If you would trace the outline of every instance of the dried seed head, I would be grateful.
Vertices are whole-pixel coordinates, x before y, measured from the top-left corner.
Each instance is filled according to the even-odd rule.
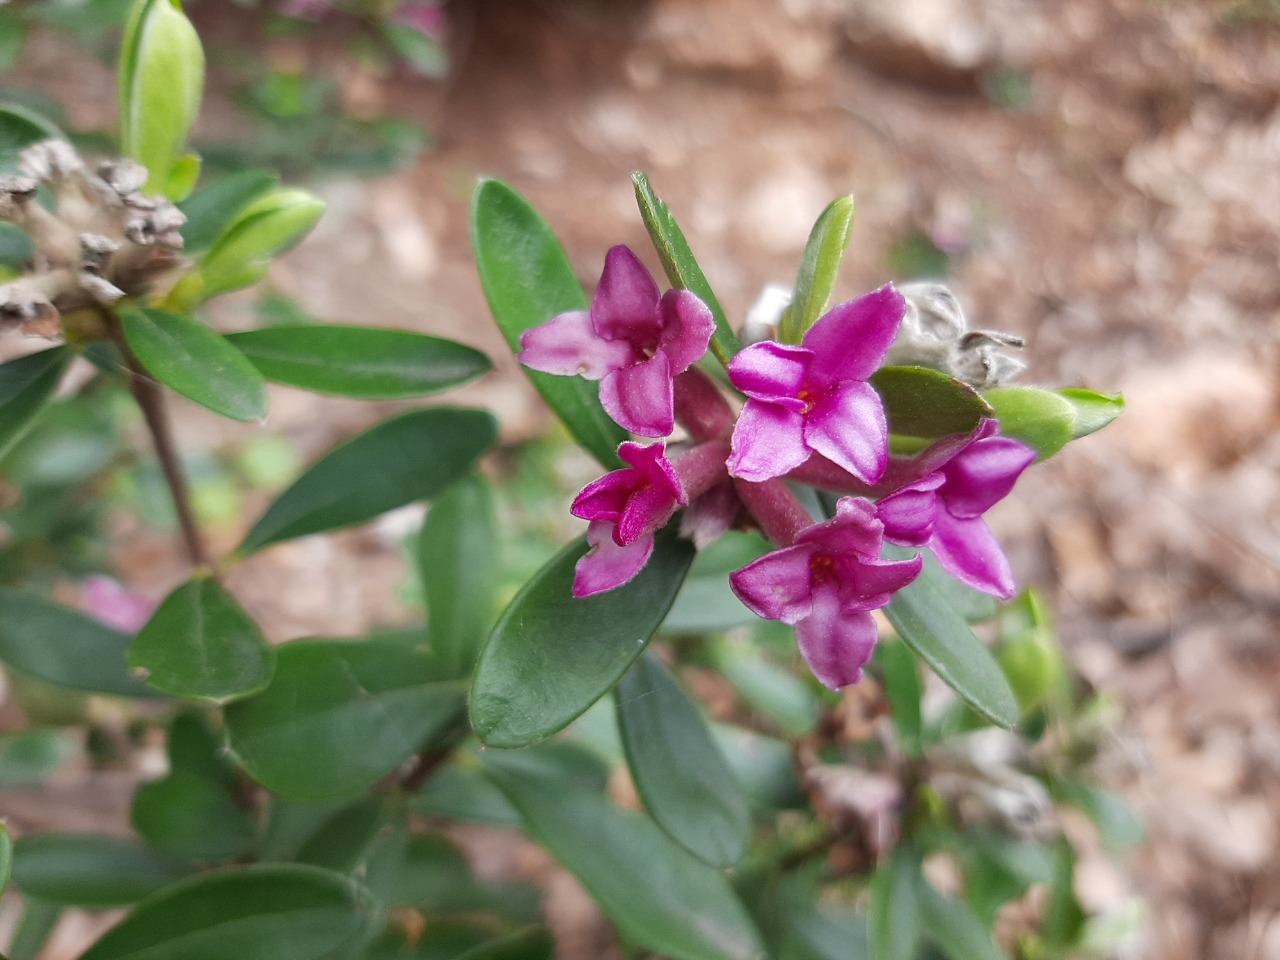
[[[60,313],[38,284],[25,278],[0,286],[0,330],[16,329],[26,335],[58,339],[61,333]]]
[[[125,200],[140,190],[145,184],[148,178],[148,170],[137,162],[126,159],[103,161],[97,168],[97,175],[120,199]]]
[[[75,149],[66,141],[51,139],[36,143],[19,153],[19,167],[26,175],[41,181],[55,183],[83,174],[84,164]]]
[[[94,300],[100,304],[109,306],[123,297],[125,293],[101,275],[83,270],[78,276],[80,287]]]
[[[24,176],[1,176],[0,181],[0,220],[17,221],[25,219],[25,209],[30,200],[34,198],[38,191],[38,181]]]
[[[89,272],[100,275],[104,273],[109,265],[112,254],[119,250],[121,245],[118,241],[104,235],[91,233],[82,233],[80,237],[82,264],[83,269]]]

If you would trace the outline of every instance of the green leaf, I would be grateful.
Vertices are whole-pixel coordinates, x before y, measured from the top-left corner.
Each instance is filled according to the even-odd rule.
[[[552,960],[554,951],[554,942],[549,932],[540,927],[530,927],[507,935],[480,945],[458,956],[456,960]]]
[[[0,8],[0,72],[7,72],[13,68],[20,57],[27,40],[28,23],[13,10]]]
[[[484,411],[452,408],[436,408],[411,412],[381,423],[329,452],[281,495],[249,532],[238,551],[245,555],[272,543],[364,522],[413,501],[433,498],[470,471],[477,459],[494,443],[498,432],[495,419]]]
[[[366,796],[335,814],[308,838],[293,858],[298,862],[326,868],[347,875],[357,875],[381,903],[388,903],[404,866],[408,840],[408,827],[401,798],[393,794]]]
[[[176,0],[137,0],[124,31],[118,74],[120,147],[123,154],[145,166],[150,174],[143,192],[163,193],[170,184],[171,170],[186,145],[187,136],[198,114],[203,91],[205,60],[199,37]]]
[[[131,638],[74,611],[51,603],[38,596],[8,589],[0,589],[0,660],[19,672],[56,686],[109,695],[155,699],[163,696],[131,675],[127,669],[125,653]]]
[[[0,103],[0,170],[16,170],[17,155],[25,148],[37,142],[47,139],[66,139],[64,134],[54,124],[38,113],[15,103]]]
[[[803,806],[808,803],[796,778],[790,747],[787,741],[740,727],[716,723],[711,729],[736,778],[743,788],[752,807],[769,813],[782,808]]]
[[[923,722],[921,708],[923,690],[915,658],[905,644],[897,641],[880,642],[875,649],[875,661],[883,674],[885,691],[890,703],[890,710],[896,732],[902,749],[908,756],[919,757],[923,750]]]
[[[0,821],[0,893],[7,885],[11,874],[13,855],[13,843],[12,838],[5,824]]]
[[[779,340],[784,343],[799,344],[805,332],[825,313],[836,283],[840,266],[844,258],[854,221],[855,201],[852,193],[833,200],[815,222],[807,242],[798,273],[793,300],[779,327]]]
[[[746,703],[775,723],[780,731],[790,737],[800,737],[812,730],[819,716],[819,705],[808,686],[783,667],[772,660],[753,644],[739,637],[714,638],[708,649],[715,666],[734,687]]]
[[[326,208],[324,202],[308,192],[297,188],[278,188],[260,195],[241,211],[213,244],[199,263],[200,299],[248,286],[265,276],[271,262],[301,241],[315,225]]]
[[[528,832],[580,880],[625,937],[674,960],[755,960],[765,957],[759,934],[721,874],[674,843],[646,817],[622,812],[596,792],[531,774],[518,764],[518,755],[487,755],[486,771],[520,813]]]
[[[1056,392],[1073,406],[1075,418],[1071,435],[1072,440],[1086,436],[1103,428],[1119,416],[1125,405],[1123,397],[1118,394],[1111,395],[1078,388],[1064,388]]]
[[[4,456],[30,429],[39,413],[51,399],[72,356],[66,347],[56,347],[0,364],[0,457]]]
[[[724,311],[696,260],[681,229],[665,204],[653,191],[646,174],[637,171],[632,176],[635,195],[641,216],[670,283],[676,288],[688,289],[700,298],[712,312],[715,323],[715,329],[710,346],[711,352],[725,366],[742,347],[730,327]]]
[[[497,554],[498,534],[492,494],[485,480],[473,475],[454,485],[432,505],[419,539],[418,558],[427,605],[430,646],[449,676],[469,676],[488,634],[496,613]]]
[[[743,857],[749,838],[750,824],[748,803],[703,717],[661,661],[651,653],[639,658],[615,689],[619,729],[633,781],[648,813],[672,839],[712,866],[731,867]]]
[[[939,372],[922,367],[881,367],[869,380],[883,400],[890,433],[899,436],[932,439],[973,431],[982,419],[993,415],[991,407],[983,397],[970,387]]]
[[[870,884],[869,929],[869,943],[872,960],[914,960],[921,935],[920,903],[917,893],[920,869],[919,854],[910,844],[903,843],[896,847],[890,858],[875,871]]]
[[[14,224],[7,222],[0,222],[0,282],[6,282],[17,277],[25,265],[31,261],[34,253],[34,248],[27,234]]]
[[[189,774],[229,787],[235,785],[237,777],[235,769],[226,756],[222,738],[211,729],[204,714],[194,712],[179,714],[170,723],[167,740],[167,753],[170,772]]]
[[[269,682],[275,657],[256,624],[218,583],[207,575],[192,579],[175,590],[165,599],[129,647],[129,666],[145,673],[148,684],[172,695],[221,703],[261,691]]]
[[[48,832],[23,838],[15,844],[13,860],[13,883],[24,895],[57,905],[91,907],[107,907],[133,903],[190,873],[192,868],[185,862],[148,849],[133,841],[97,835]]]
[[[290,798],[317,799],[350,795],[368,787],[430,744],[450,740],[458,731],[462,718],[465,692],[461,683],[442,679],[442,671],[428,654],[399,644],[374,641],[303,640],[279,646],[275,676],[263,694],[227,706],[225,720],[231,749],[243,766],[258,782]]]
[[[462,853],[452,841],[440,834],[417,834],[410,838],[402,871],[388,900],[391,905],[405,905],[419,908],[429,914],[493,914],[520,924],[537,922],[539,914],[539,894],[533,887],[511,883],[483,882],[477,878]]]
[[[335,325],[310,325],[267,328],[229,335],[226,339],[244,354],[267,380],[321,393],[375,400],[402,399],[430,394],[464,382],[491,370],[491,364],[481,352],[453,341],[397,330]]]
[[[1076,422],[1076,407],[1070,400],[1055,392],[1032,387],[1010,387],[993,388],[983,393],[999,420],[1001,434],[1023,442],[1034,449],[1041,460],[1049,458],[1060,450],[1072,439]]]
[[[57,729],[46,727],[36,727],[24,731],[0,735],[0,787],[37,786],[59,765],[68,752]]]
[[[589,309],[589,303],[559,242],[543,219],[522,197],[501,181],[487,180],[480,182],[473,197],[471,216],[472,247],[481,283],[492,314],[512,350],[519,351],[519,335],[563,312]],[[628,434],[608,417],[598,399],[598,386],[579,377],[560,377],[525,369],[526,374],[551,409],[560,418],[578,442],[609,470],[621,465],[615,451]]]
[[[644,649],[671,606],[694,556],[692,546],[668,530],[659,535],[653,555],[633,580],[614,590],[579,600],[571,594],[575,563],[585,552],[585,538],[580,538],[563,550],[527,582],[500,617],[478,663],[471,692],[470,712],[473,725],[484,743],[496,747],[522,747],[548,737],[572,721],[612,688]]]
[[[1052,853],[1054,874],[1041,925],[1041,933],[1046,945],[1061,952],[1078,943],[1088,917],[1075,893],[1075,853],[1069,841],[1063,838],[1054,844]]]
[[[128,345],[146,370],[159,381],[191,400],[221,415],[240,421],[261,420],[267,413],[267,396],[263,379],[254,366],[222,337],[195,318],[154,309],[131,309],[121,313],[123,332]]]
[[[319,868],[297,865],[269,865],[208,872],[168,888],[146,900],[84,953],[80,960],[184,960],[234,958],[238,960],[319,960],[365,931],[377,909],[366,891],[349,877]]]
[[[729,531],[705,549],[699,551],[689,574],[664,624],[665,632],[705,633],[758,623],[759,619],[747,609],[732,591],[727,574],[753,561],[770,549],[770,545],[757,533]]]
[[[195,192],[179,206],[187,219],[181,229],[184,242],[184,253],[188,256],[196,256],[208,250],[224,233],[248,205],[278,185],[277,177],[267,171],[245,170],[228,175]]]
[[[1003,673],[993,657],[960,614],[954,610],[934,583],[929,569],[925,569],[915,581],[895,594],[884,612],[895,630],[912,650],[931,667],[936,674],[976,711],[994,723],[1009,729],[1016,725],[1020,716],[1019,705]],[[903,557],[903,551],[893,551]]]
[[[194,774],[175,772],[162,779],[140,786],[133,797],[131,820],[140,835],[155,849],[186,858],[204,861],[228,860],[245,855],[253,846],[258,832],[253,819],[238,807],[233,796],[226,786]]]
[[[1009,960],[1004,952],[995,945],[990,931],[978,916],[963,902],[946,897],[921,878],[917,884],[921,918],[927,935],[945,955],[953,960]]]
[[[1117,850],[1135,846],[1141,843],[1145,834],[1145,828],[1141,820],[1124,800],[1114,792],[1094,785],[1075,780],[1067,780],[1058,784],[1058,792],[1062,801],[1080,809],[1093,821],[1105,846],[1110,849]]]

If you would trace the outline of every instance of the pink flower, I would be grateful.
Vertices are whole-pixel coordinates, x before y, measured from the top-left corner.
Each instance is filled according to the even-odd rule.
[[[619,446],[618,455],[629,467],[609,473],[586,486],[572,502],[571,514],[591,522],[586,536],[591,549],[576,563],[573,591],[575,597],[585,597],[621,586],[637,574],[653,553],[655,532],[666,524],[677,508],[689,504],[686,492],[661,443],[645,446],[632,442],[624,442]]]
[[[83,585],[82,600],[89,614],[101,622],[125,633],[135,634],[149,621],[157,606],[156,602],[140,594],[128,591],[117,581],[105,575],[95,574],[86,578]]]
[[[895,337],[907,304],[890,284],[872,293],[838,305],[822,317],[806,332],[799,346],[768,342],[754,344],[740,351],[727,367],[731,382],[749,397],[734,431],[729,469],[733,476],[754,482],[780,476],[805,463],[816,452],[867,484],[874,484],[886,470],[888,430],[881,398],[865,380],[879,367]]]
[[[877,505],[886,541],[909,547],[927,546],[947,572],[969,586],[1008,601],[1017,590],[1007,558],[981,515],[1009,493],[1021,472],[1035,460],[1035,451],[1020,442],[997,435],[998,421],[984,420],[972,441],[929,475],[883,498]]]
[[[567,312],[521,334],[519,360],[532,369],[558,375],[577,375],[600,382],[600,399],[607,413],[623,428],[640,436],[661,437],[670,434],[674,426],[674,378],[705,354],[714,328],[712,313],[696,295],[684,290],[671,290],[662,296],[647,270],[626,246],[611,247],[590,311]]]
[[[914,580],[921,568],[921,556],[902,561],[879,559],[883,536],[875,505],[863,498],[841,498],[834,519],[802,529],[791,546],[769,553],[730,575],[731,587],[744,604],[757,615],[795,626],[800,651],[816,678],[832,690],[858,681],[877,641],[877,630],[869,611],[885,606],[893,593]]]

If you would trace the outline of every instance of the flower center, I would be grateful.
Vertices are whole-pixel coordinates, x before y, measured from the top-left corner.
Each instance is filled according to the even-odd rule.
[[[808,387],[802,387],[796,395],[796,398],[805,404],[804,408],[801,412],[803,415],[809,413],[813,406],[816,399],[815,394]]]
[[[810,558],[811,582],[816,583],[822,583],[832,579],[835,575],[835,562],[832,556],[818,554]]]

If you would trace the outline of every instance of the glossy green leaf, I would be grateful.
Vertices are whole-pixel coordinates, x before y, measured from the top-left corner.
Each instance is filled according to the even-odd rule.
[[[828,307],[846,251],[854,220],[855,202],[852,193],[833,200],[818,218],[809,236],[799,269],[792,302],[779,325],[779,340],[784,343],[799,344],[804,334],[822,315]]]
[[[13,855],[13,843],[12,838],[5,824],[0,821],[0,893],[4,890],[8,883],[11,874]]]
[[[198,35],[176,0],[136,0],[122,40],[118,77],[120,147],[123,154],[147,167],[149,176],[143,192],[162,193],[170,184],[171,170],[183,151],[190,130],[198,114],[203,92],[205,59]]]
[[[1118,394],[1111,395],[1078,388],[1060,389],[1056,392],[1073,406],[1075,417],[1071,436],[1073,440],[1089,435],[1106,426],[1122,413],[1125,405],[1123,397]]]
[[[227,758],[220,732],[216,734],[207,722],[208,718],[204,713],[191,712],[179,714],[173,718],[169,726],[167,742],[167,753],[170,773],[190,774],[229,787],[237,782],[236,770]]]
[[[230,335],[226,339],[244,354],[267,380],[317,392],[373,400],[402,399],[430,394],[464,382],[491,370],[491,364],[481,352],[455,342],[405,331],[354,326],[306,325],[266,328]]]
[[[202,163],[200,156],[194,153],[186,153],[178,156],[170,170],[168,179],[166,184],[161,192],[170,199],[176,202],[186,199],[194,189],[199,179]]]
[[[953,960],[1009,960],[1004,952],[995,945],[990,931],[978,916],[963,902],[945,896],[921,878],[917,884],[920,915],[926,934],[945,955]]]
[[[921,935],[921,920],[918,893],[920,866],[919,853],[908,843],[897,846],[887,861],[877,869],[871,880],[868,925],[870,951],[872,960],[914,960]]]
[[[923,749],[923,723],[921,707],[923,690],[915,657],[903,642],[896,641],[880,642],[875,649],[875,663],[882,673],[885,692],[889,700],[891,714],[900,745],[908,756],[919,757]]]
[[[184,253],[188,256],[196,256],[208,250],[223,234],[249,204],[278,186],[278,179],[269,172],[258,170],[246,170],[230,174],[197,191],[180,204],[180,209],[187,218],[181,229],[184,242]]]
[[[8,589],[0,589],[0,660],[21,673],[53,685],[82,691],[130,697],[157,698],[163,696],[133,676],[126,667],[126,651],[130,638],[75,611],[54,604],[38,596]]]
[[[377,910],[367,892],[351,878],[327,870],[299,865],[271,865],[226,869],[202,874],[151,896],[89,948],[80,960],[231,960],[319,960],[363,933]]]
[[[154,309],[130,309],[121,314],[123,331],[129,346],[148,373],[183,396],[221,415],[240,421],[261,420],[267,413],[267,396],[263,379],[254,366],[222,337],[195,318]]]
[[[293,858],[297,862],[327,868],[346,875],[357,875],[382,904],[388,904],[404,867],[409,838],[407,822],[401,798],[392,794],[366,796],[335,814],[308,838]]]
[[[139,834],[154,848],[181,857],[203,861],[227,860],[242,856],[252,848],[257,832],[253,819],[239,807],[227,786],[190,773],[172,773],[165,778],[140,786],[133,797],[131,820]]]
[[[753,809],[765,810],[769,816],[778,809],[807,805],[807,798],[800,788],[788,741],[732,725],[716,723],[712,727],[713,733],[736,778],[741,785]]]
[[[0,103],[0,171],[16,169],[17,156],[25,148],[37,142],[47,139],[65,139],[65,135],[50,121],[38,113],[16,103]]]
[[[650,653],[640,658],[617,685],[615,692],[619,730],[633,781],[647,811],[658,825],[681,846],[713,866],[728,867],[737,863],[745,853],[750,829],[748,803],[699,710],[681,689],[678,682],[657,657]]]
[[[133,841],[98,835],[47,832],[25,837],[14,845],[12,882],[25,895],[58,905],[90,907],[116,906],[133,903],[189,874],[193,868],[183,861],[148,849]]]
[[[265,276],[272,260],[291,249],[309,233],[324,212],[325,203],[307,191],[295,188],[278,188],[260,195],[241,211],[211,246],[199,263],[200,297],[206,298],[250,285]]]
[[[689,574],[664,624],[664,632],[705,633],[758,623],[759,619],[747,609],[732,591],[727,574],[755,560],[770,549],[770,545],[757,533],[729,531],[705,549],[699,551]]]
[[[993,656],[933,582],[931,571],[927,567],[915,581],[896,593],[884,612],[900,637],[941,679],[982,716],[1003,727],[1013,729],[1020,716],[1019,705],[1004,675]],[[894,550],[898,556],[906,556],[902,551]]]
[[[1055,392],[1032,387],[1010,387],[993,388],[983,394],[994,409],[999,420],[1001,434],[1018,440],[1033,448],[1042,460],[1052,456],[1063,448],[1072,438],[1075,429],[1076,415],[1074,403]]]
[[[471,693],[470,708],[472,724],[483,741],[493,747],[522,747],[545,738],[567,725],[612,688],[640,654],[668,612],[693,559],[693,546],[668,530],[660,534],[652,557],[636,577],[617,589],[582,599],[572,597],[574,564],[585,551],[585,538],[578,538],[532,577],[503,612],[478,662]]]
[[[418,544],[418,559],[427,605],[430,646],[450,676],[469,676],[496,615],[497,557],[498,533],[492,494],[484,479],[473,475],[454,485],[432,504]]]
[[[697,295],[711,310],[715,323],[715,329],[709,349],[721,363],[726,365],[742,347],[729,325],[726,315],[695,258],[681,229],[665,204],[653,191],[646,174],[637,171],[632,177],[635,195],[641,216],[670,283],[676,288],[687,289]]]
[[[0,735],[0,787],[34,786],[40,784],[61,762],[69,752],[58,730],[50,727],[36,727],[31,729]]]
[[[261,691],[269,681],[274,663],[274,652],[267,645],[258,626],[217,581],[208,576],[198,576],[171,592],[140,631],[129,648],[129,666],[142,673],[150,685],[171,695],[220,703]]]
[[[487,771],[520,813],[527,831],[580,880],[625,937],[674,960],[762,960],[765,954],[757,931],[722,874],[679,847],[646,817],[620,811],[598,793],[534,775],[513,762],[519,755],[487,755]]]
[[[791,737],[799,737],[813,729],[819,714],[819,705],[810,688],[792,673],[765,655],[755,644],[739,637],[728,636],[715,638],[708,647],[713,663],[749,706],[771,720],[781,732]]]
[[[512,883],[482,881],[476,876],[460,849],[444,835],[418,833],[410,839],[402,871],[388,900],[390,904],[417,907],[430,914],[491,914],[520,924],[535,923],[539,916],[539,893],[534,887]]]
[[[589,303],[559,242],[540,215],[518,194],[499,180],[485,180],[476,188],[471,209],[471,235],[474,256],[482,286],[491,311],[512,350],[519,351],[519,335],[563,312],[588,309]],[[615,451],[628,434],[610,419],[599,402],[597,385],[581,378],[555,376],[525,369],[530,381],[579,443],[603,465],[611,469],[621,465]]]
[[[414,501],[433,498],[470,471],[478,458],[497,440],[497,423],[486,411],[451,408],[435,408],[411,412],[383,422],[328,452],[274,502],[250,531],[239,549],[244,555],[283,540],[366,522],[381,514]]]
[[[982,419],[993,415],[991,407],[983,397],[970,387],[939,372],[922,367],[889,367],[881,367],[869,381],[882,398],[890,431],[894,435],[931,439],[972,431]]]
[[[231,749],[245,769],[262,784],[290,798],[317,799],[350,795],[366,788],[436,740],[453,738],[462,722],[465,691],[461,682],[442,680],[441,667],[422,651],[388,642],[305,640],[279,646],[275,675],[265,692],[226,707],[225,720]]]
[[[72,356],[70,351],[62,346],[12,360],[0,365],[0,457],[4,456],[32,427],[38,415],[52,397]]]

